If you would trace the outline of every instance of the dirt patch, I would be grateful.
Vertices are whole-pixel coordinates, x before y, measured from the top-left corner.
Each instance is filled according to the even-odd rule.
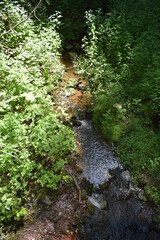
[[[75,90],[75,92],[73,96],[69,97],[70,101],[73,103],[79,108],[83,109],[89,106],[90,106],[92,99],[91,95],[89,94],[91,93],[86,92],[88,93],[83,93],[83,92],[79,90]]]
[[[88,82],[84,79],[82,79],[80,75],[76,74],[74,70],[74,66],[73,62],[69,60],[69,58],[66,53],[66,55],[61,59],[61,63],[66,66],[65,67],[64,79],[61,84],[61,85],[62,86],[55,91],[54,90],[53,97],[55,101],[55,105],[54,109],[59,112],[63,113],[68,114],[68,118],[70,118],[73,116],[76,109],[81,109],[83,112],[89,106],[90,106],[92,101],[92,97],[89,88]]]

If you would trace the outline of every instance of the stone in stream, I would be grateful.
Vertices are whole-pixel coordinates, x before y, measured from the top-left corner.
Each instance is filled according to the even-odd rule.
[[[78,55],[74,52],[68,52],[69,57],[72,61],[76,61],[78,57]]]
[[[81,83],[77,85],[77,89],[81,91],[85,91],[86,89],[86,84],[82,83]]]
[[[70,120],[72,122],[73,126],[80,126],[81,124],[80,120],[76,119],[78,118],[74,116],[72,116]]]
[[[95,194],[91,194],[93,195],[89,197],[88,200],[91,204],[99,209],[103,210],[104,209],[107,207],[107,203],[104,196],[102,194],[98,194],[94,193]]]
[[[52,202],[47,195],[46,196],[42,196],[37,200],[38,204],[43,204],[49,206],[51,206]]]
[[[111,188],[113,192],[117,199],[118,200],[122,200],[122,199],[126,200],[132,197],[133,197],[133,196],[135,192],[134,184],[133,181],[133,177],[131,176],[129,171],[127,170],[125,171],[121,171],[118,175],[117,179],[116,180],[116,185],[111,183]]]
[[[146,200],[145,199],[144,192],[144,190],[140,189],[139,193],[138,194],[138,198],[142,201]]]

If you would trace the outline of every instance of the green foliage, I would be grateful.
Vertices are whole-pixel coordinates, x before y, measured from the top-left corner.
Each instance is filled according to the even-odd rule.
[[[86,11],[90,9],[97,9],[104,6],[106,1],[107,0],[100,0],[102,1],[97,0],[93,1],[91,0],[85,1],[87,0],[76,0],[78,1],[70,0],[64,0],[58,1],[60,0],[56,0],[54,1],[50,1],[50,5],[46,8],[48,8],[48,13],[49,15],[53,13],[53,11],[60,11],[63,17],[62,20],[62,24],[60,30],[61,35],[63,36],[64,40],[70,42],[75,40],[79,40],[86,30],[86,25],[84,17],[85,10]]]
[[[125,125],[124,127],[125,114],[126,110],[122,106],[121,104],[116,103],[116,97],[115,95],[117,91],[115,88],[115,93],[114,93],[112,87],[114,86],[110,86],[109,90],[112,90],[111,92],[101,91],[99,91],[96,95],[94,108],[93,106],[93,121],[99,129],[104,137],[110,141],[112,142],[117,141],[120,137],[124,130]]]
[[[24,206],[29,193],[29,186],[32,181],[44,187],[53,189],[57,189],[57,185],[63,176],[63,167],[74,148],[74,135],[70,128],[64,125],[61,116],[54,112],[53,107],[53,102],[51,96],[51,92],[58,86],[63,74],[63,67],[60,63],[60,56],[61,40],[59,35],[56,30],[60,24],[59,20],[60,16],[57,13],[52,16],[44,23],[42,22],[37,25],[30,19],[20,24],[14,31],[4,35],[1,39],[0,46],[0,86],[1,90],[0,95],[0,189],[0,203],[1,213],[0,224],[8,224],[13,220],[19,221],[26,213]],[[10,27],[27,18],[28,14],[17,2],[8,4],[4,0],[0,6],[0,34],[8,30]]]
[[[90,11],[86,14],[88,29],[88,34],[83,40],[83,45],[84,55],[79,61],[77,68],[78,72],[84,75],[89,81],[94,95],[93,118],[94,122],[105,137],[112,142],[117,141],[118,151],[125,166],[130,168],[136,180],[139,180],[144,173],[148,175],[151,180],[151,190],[149,191],[150,184],[146,186],[146,192],[157,205],[160,197],[158,193],[159,189],[157,186],[160,180],[159,169],[160,144],[158,130],[159,130],[160,102],[160,74],[159,67],[160,63],[159,26],[159,21],[160,13],[158,9],[160,6],[157,1],[139,1],[113,0],[110,12],[104,16],[100,10],[94,12]]]
[[[153,176],[153,181],[158,182],[160,179],[159,173],[159,169],[160,157],[159,159],[160,150],[159,152],[160,146],[160,142],[159,135],[158,135],[144,125],[142,125],[142,120],[136,118],[132,118],[128,120],[128,126],[126,130],[127,131],[124,136],[122,136],[121,140],[118,145],[117,150],[121,157],[122,163],[123,161],[124,166],[129,167],[133,173],[136,177],[136,178],[140,180],[143,174],[143,172],[146,172],[151,179]]]

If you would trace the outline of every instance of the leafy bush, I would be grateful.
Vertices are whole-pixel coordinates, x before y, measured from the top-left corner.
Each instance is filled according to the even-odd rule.
[[[62,1],[57,0],[53,1],[47,0],[45,1],[48,2],[48,15],[53,14],[54,11],[60,11],[63,17],[62,18],[62,23],[60,28],[60,32],[66,42],[74,44],[76,47],[77,43],[76,45],[74,41],[79,42],[79,41],[82,37],[86,31],[86,25],[84,15],[85,11],[92,9],[104,8],[105,11],[106,9],[106,1],[104,0],[98,1],[100,0],[93,0],[95,1],[90,0],[86,1],[87,0],[76,0],[78,1],[70,0],[60,0]]]
[[[135,118],[130,118],[128,121],[128,126],[125,134],[121,139],[118,144],[117,149],[117,153],[121,155],[121,160],[124,166],[129,168],[134,176],[137,183],[147,176],[148,179],[147,184],[145,187],[146,194],[147,194],[149,199],[153,201],[158,205],[160,201],[159,186],[160,176],[159,172],[160,160],[160,136],[144,125],[142,124],[142,120]]]
[[[98,92],[95,97],[95,103],[93,109],[93,121],[96,125],[104,137],[110,141],[113,142],[118,140],[123,132],[125,127],[125,115],[126,109],[120,104],[116,103],[116,98],[115,94],[117,93],[117,89],[115,87],[115,91],[111,88],[116,86],[115,85],[113,86],[109,86],[109,89],[112,90],[111,92],[101,91]]]
[[[59,20],[60,16],[57,13],[49,18],[46,23],[40,22],[38,26],[30,19],[20,24],[14,31],[2,36],[0,44],[1,51],[0,54],[0,77],[1,81],[0,106],[0,182],[0,207],[2,211],[0,221],[1,224],[7,224],[13,220],[20,220],[26,213],[24,206],[29,193],[29,186],[32,181],[44,187],[53,189],[57,189],[57,184],[63,175],[63,167],[74,148],[74,136],[71,129],[63,124],[62,117],[53,111],[53,102],[51,98],[51,92],[58,86],[63,74],[63,67],[60,63],[60,56],[61,40],[59,35],[56,30],[60,24]],[[28,14],[17,2],[8,4],[4,0],[0,6],[0,16],[2,21],[0,23],[0,34],[9,29],[10,25],[14,25],[27,18]]]
[[[106,139],[113,142],[116,141],[118,146],[118,152],[121,156],[121,160],[125,166],[130,168],[136,179],[140,179],[143,173],[148,175],[151,180],[151,185],[146,186],[146,193],[151,196],[152,200],[157,204],[160,199],[158,192],[157,182],[159,184],[159,158],[160,154],[159,141],[159,136],[160,94],[160,77],[159,66],[160,62],[159,27],[159,20],[160,14],[158,10],[159,3],[155,1],[150,2],[146,0],[136,2],[132,0],[128,1],[124,0],[119,1],[116,0],[112,1],[111,11],[104,16],[100,10],[95,12],[90,11],[86,14],[88,29],[88,34],[83,40],[83,44],[84,56],[81,57],[77,66],[77,71],[85,76],[89,81],[94,95],[93,120]],[[151,191],[148,190],[152,184]]]

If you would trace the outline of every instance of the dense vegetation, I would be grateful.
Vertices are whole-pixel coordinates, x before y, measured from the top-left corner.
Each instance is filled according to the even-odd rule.
[[[112,142],[116,142],[118,153],[124,166],[129,168],[137,181],[145,186],[146,197],[157,204],[160,202],[159,180],[160,181],[160,134],[159,130],[160,104],[160,43],[159,45],[160,34],[159,30],[160,24],[160,14],[159,10],[160,4],[156,1],[141,0],[137,1],[132,0],[128,1],[125,0],[119,1],[114,0],[110,12],[104,15],[100,10],[94,12],[89,10],[86,15],[88,27],[88,34],[83,41],[84,56],[79,62],[78,68],[80,73],[85,75],[89,80],[94,96],[93,121],[106,139]]]
[[[30,18],[31,9],[40,1],[29,0],[10,1],[4,0],[0,3],[0,108],[0,204],[1,212],[0,225],[7,224],[13,220],[21,220],[26,213],[25,203],[30,193],[30,189],[33,182],[42,188],[57,189],[58,182],[64,177],[63,168],[74,148],[74,138],[72,130],[67,126],[63,124],[63,116],[53,110],[54,101],[52,93],[60,84],[64,70],[60,62],[60,52],[62,48],[62,41],[72,43],[76,46],[82,36],[86,35],[83,40],[83,47],[84,55],[79,61],[76,69],[89,80],[94,98],[93,115],[93,121],[106,140],[116,143],[118,153],[124,166],[130,169],[135,178],[137,184],[144,186],[147,199],[153,202],[158,206],[160,199],[159,183],[160,179],[160,121],[160,47],[159,43],[160,35],[159,29],[160,25],[159,1],[140,0],[136,1],[132,0],[89,1],[81,0],[74,1],[70,0],[54,1],[44,0]],[[13,31],[10,30],[17,25]]]
[[[19,220],[27,213],[24,205],[29,195],[29,191],[33,182],[44,188],[57,189],[57,184],[63,176],[63,169],[64,165],[74,148],[73,133],[70,128],[63,124],[63,117],[54,112],[53,107],[53,101],[51,93],[59,84],[61,80],[63,72],[63,67],[60,63],[60,56],[61,40],[57,30],[60,23],[58,14],[53,15],[45,22],[39,21],[35,24],[34,20],[29,19],[25,21],[28,16],[28,12],[17,2],[8,4],[8,1],[1,1],[0,6],[0,84],[1,91],[0,94],[0,192],[0,207],[1,211],[0,224],[7,224],[13,220]],[[2,34],[14,27],[18,22],[22,22],[15,29],[7,34]],[[32,8],[28,4],[28,9]]]
[[[62,16],[62,22],[60,30],[60,33],[65,43],[68,43],[74,45],[77,50],[79,49],[79,44],[78,44],[83,36],[84,36],[86,29],[87,26],[85,20],[85,11],[89,10],[90,9],[95,9],[102,8],[104,12],[108,7],[110,5],[106,4],[106,0],[100,0],[102,1],[96,0],[75,0],[60,0],[62,1],[57,0],[53,1],[49,0],[46,2],[48,2],[47,13],[48,15],[53,14],[54,11],[58,11],[61,12]]]

